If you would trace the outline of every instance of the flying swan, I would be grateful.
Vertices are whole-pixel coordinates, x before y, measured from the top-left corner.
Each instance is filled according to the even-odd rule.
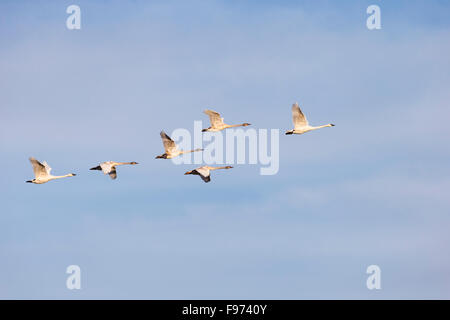
[[[102,170],[105,175],[108,174],[111,178],[112,179],[116,179],[117,177],[116,166],[121,165],[135,165],[139,163],[135,162],[123,162],[105,161],[107,162],[103,162],[99,165],[89,169],[92,170]]]
[[[297,102],[296,103],[292,105],[292,114],[294,126],[293,130],[286,131],[285,135],[298,134],[302,134],[310,131],[315,130],[326,127],[331,127],[336,125],[332,124],[328,124],[319,126],[310,126],[307,119],[306,118],[302,112]]]
[[[190,174],[195,175],[199,175],[201,178],[205,183],[210,182],[211,178],[210,177],[210,171],[214,170],[223,169],[229,169],[233,168],[232,166],[216,167],[207,166],[203,166],[187,172],[186,171],[185,175],[189,175]]]
[[[227,128],[245,126],[243,127],[251,125],[249,123],[245,123],[233,125],[224,124],[223,119],[219,113],[211,110],[204,110],[204,113],[208,115],[210,119],[210,123],[211,125],[208,129],[203,129],[202,132],[214,132],[223,130]]]
[[[33,180],[30,180],[26,181],[27,183],[42,184],[52,180],[68,177],[76,176],[76,174],[72,173],[60,176],[54,176],[50,174],[52,168],[48,165],[46,161],[42,163],[37,160],[33,157],[30,157],[29,160],[30,161],[33,168],[34,173],[35,177]]]
[[[198,149],[187,151],[180,150],[172,139],[163,131],[161,131],[160,134],[163,144],[165,151],[165,153],[161,155],[156,156],[155,159],[169,159],[174,158],[182,154],[194,152],[203,151],[203,149]]]

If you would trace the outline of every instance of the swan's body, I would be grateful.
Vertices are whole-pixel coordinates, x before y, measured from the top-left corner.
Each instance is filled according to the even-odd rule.
[[[105,175],[108,174],[111,178],[112,179],[116,179],[117,177],[116,166],[121,165],[135,165],[139,163],[135,162],[120,162],[108,161],[106,162],[102,162],[99,166],[91,168],[89,169],[92,170],[101,170]]]
[[[187,172],[184,174],[186,175],[190,174],[195,175],[199,175],[205,183],[210,182],[210,171],[214,170],[223,169],[229,169],[234,168],[230,166],[220,167],[203,166]]]
[[[163,131],[161,131],[160,134],[163,144],[165,151],[165,153],[156,157],[156,159],[169,159],[174,158],[182,154],[194,152],[203,151],[203,149],[197,149],[188,151],[180,150],[173,140]]]
[[[76,174],[73,173],[65,175],[59,176],[54,176],[50,174],[51,170],[52,170],[50,166],[48,165],[46,161],[42,162],[42,163],[30,156],[29,161],[31,162],[33,169],[35,177],[35,179],[26,181],[27,183],[42,184],[52,180],[58,179],[62,178],[75,176]]]
[[[333,124],[329,124],[318,126],[313,126],[309,125],[308,121],[302,112],[297,102],[296,103],[292,105],[292,114],[294,126],[293,130],[286,131],[286,135],[295,134],[302,134],[310,131],[315,130],[326,127],[331,127],[335,125]]]
[[[210,123],[211,125],[208,129],[203,129],[202,132],[214,132],[223,130],[227,128],[244,126],[249,126],[250,124],[249,123],[245,123],[234,125],[229,125],[224,123],[223,120],[224,120],[219,113],[216,112],[211,110],[205,110],[204,113],[208,115],[210,119]]]

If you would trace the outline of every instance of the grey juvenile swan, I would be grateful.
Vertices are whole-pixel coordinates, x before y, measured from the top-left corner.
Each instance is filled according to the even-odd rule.
[[[116,179],[117,177],[116,166],[121,165],[135,165],[139,163],[135,162],[123,162],[105,161],[107,162],[103,162],[99,165],[89,169],[92,170],[101,170],[105,175],[108,174],[111,178],[112,179]]]
[[[230,166],[216,167],[207,166],[203,166],[187,172],[186,171],[185,175],[189,175],[190,174],[195,175],[199,175],[205,183],[210,182],[211,178],[210,177],[210,171],[214,170],[223,169],[229,169],[234,168]]]

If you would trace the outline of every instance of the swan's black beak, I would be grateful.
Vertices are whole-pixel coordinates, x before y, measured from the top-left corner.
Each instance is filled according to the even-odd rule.
[[[72,173],[72,176],[76,176],[76,174],[74,173]]]
[[[335,124],[330,124],[331,126],[335,126]]]
[[[30,180],[26,181],[26,183],[33,183],[31,182],[33,181]]]
[[[95,167],[89,169],[91,170],[101,170],[101,167],[99,166]]]
[[[202,129],[202,132],[206,132],[208,130],[206,129]]]

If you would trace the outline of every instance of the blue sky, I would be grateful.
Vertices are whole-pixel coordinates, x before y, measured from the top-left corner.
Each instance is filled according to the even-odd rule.
[[[111,1],[1,1],[0,6],[0,138],[2,158],[0,233],[0,298],[63,299],[97,298],[172,299],[260,298],[269,299],[335,299],[450,298],[449,213],[450,165],[449,139],[450,63],[450,5],[445,1]],[[298,136],[280,136],[280,172],[274,176],[259,176],[259,165],[242,165],[214,175],[211,184],[182,174],[193,167],[154,159],[163,150],[158,131],[193,127],[193,120],[208,120],[202,112],[206,107],[221,111],[229,122],[249,121],[254,128],[292,129],[290,105],[297,100],[313,125],[331,122],[337,126]],[[55,175],[76,172],[78,176],[37,186],[23,183],[33,177],[28,156],[48,161]],[[116,182],[89,168],[107,160],[140,162],[138,166],[120,168]],[[82,30],[70,31],[65,28],[66,8],[73,3],[81,6]],[[382,30],[370,31],[366,28],[366,7],[375,3],[381,7]],[[83,289],[70,291],[65,286],[67,265],[80,265]],[[366,289],[366,268],[373,263],[382,269],[381,291]]]

